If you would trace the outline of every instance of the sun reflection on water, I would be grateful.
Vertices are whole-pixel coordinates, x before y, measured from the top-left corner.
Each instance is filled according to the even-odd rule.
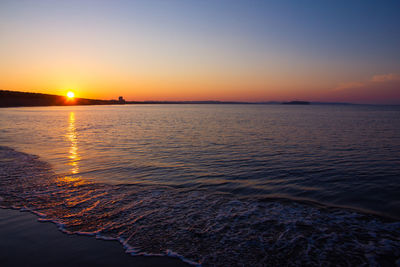
[[[69,153],[68,157],[70,162],[67,164],[71,166],[71,174],[73,175],[78,174],[79,170],[79,164],[80,157],[78,152],[78,148],[77,135],[75,124],[75,114],[74,112],[70,112],[69,119],[69,124],[68,128],[67,137],[70,142]]]
[[[68,126],[67,131],[65,137],[69,143],[68,152],[68,161],[66,164],[70,166],[70,170],[64,175],[57,177],[57,182],[58,186],[67,187],[73,187],[88,183],[79,175],[79,163],[81,158],[78,152],[78,141],[76,128],[75,121],[76,123],[75,114],[72,110],[69,114]]]

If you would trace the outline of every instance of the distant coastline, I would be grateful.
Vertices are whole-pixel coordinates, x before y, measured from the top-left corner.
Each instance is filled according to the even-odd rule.
[[[282,104],[291,105],[321,105],[325,104],[348,105],[351,103],[327,103],[319,102],[297,101],[281,102],[277,101],[259,102],[222,101],[212,101],[214,100],[206,101],[135,101],[115,100],[104,100],[80,98],[69,99],[65,96],[37,93],[4,90],[0,90],[0,107],[21,107],[44,106],[63,106],[86,105],[113,105],[136,104],[249,104],[278,105]]]

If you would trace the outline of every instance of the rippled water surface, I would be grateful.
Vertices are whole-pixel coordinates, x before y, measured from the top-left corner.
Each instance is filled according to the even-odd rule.
[[[319,265],[328,263],[339,264],[400,264],[400,107],[380,106],[333,106],[325,105],[297,106],[275,105],[127,105],[113,106],[19,108],[2,109],[0,113],[0,201],[3,207],[26,208],[38,213],[44,219],[57,222],[64,231],[93,234],[106,238],[118,238],[130,252],[147,254],[176,255],[192,263],[215,264],[276,264],[281,263]]]

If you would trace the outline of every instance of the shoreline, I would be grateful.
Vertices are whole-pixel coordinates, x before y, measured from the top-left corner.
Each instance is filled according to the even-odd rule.
[[[144,266],[191,266],[177,258],[165,256],[133,256],[125,252],[123,246],[116,240],[108,240],[98,239],[91,236],[72,234],[67,234],[60,231],[55,223],[38,221],[38,216],[28,211],[0,208],[0,265],[3,266]]]

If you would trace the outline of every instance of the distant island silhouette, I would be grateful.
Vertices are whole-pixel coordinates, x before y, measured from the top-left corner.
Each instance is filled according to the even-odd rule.
[[[272,104],[303,105],[318,104],[316,105],[329,104],[346,105],[350,103],[331,103],[300,101],[280,102],[276,101],[260,102],[250,102],[228,101],[212,101],[214,100],[206,101],[127,101],[121,96],[119,96],[118,100],[103,100],[80,98],[75,98],[71,99],[66,96],[48,94],[24,92],[16,91],[0,90],[0,107],[48,106],[61,106],[84,105],[113,105],[136,104],[265,104],[263,105]]]
[[[284,102],[281,104],[292,105],[310,105],[310,102],[306,101],[291,101],[289,102]]]

